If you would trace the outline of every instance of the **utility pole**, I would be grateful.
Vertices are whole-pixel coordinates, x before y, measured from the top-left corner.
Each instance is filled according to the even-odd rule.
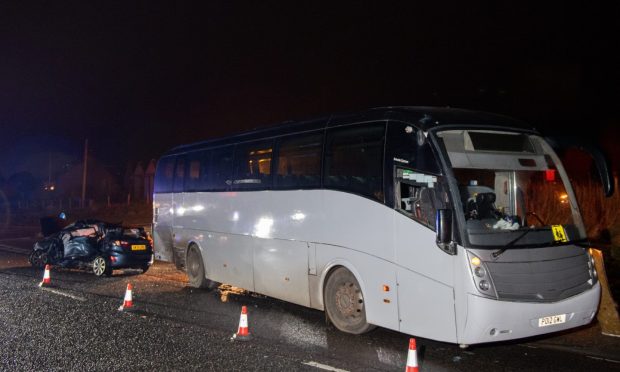
[[[81,200],[81,206],[83,209],[85,205],[86,187],[87,173],[88,151],[88,139],[85,139],[84,155],[83,164],[83,172]]]
[[[51,151],[49,151],[48,154],[48,181],[47,186],[48,188],[51,187],[51,170],[52,166],[51,155]]]

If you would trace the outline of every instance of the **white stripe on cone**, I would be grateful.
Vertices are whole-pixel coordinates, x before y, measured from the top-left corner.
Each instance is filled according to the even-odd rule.
[[[238,331],[233,336],[233,340],[247,341],[251,339],[251,336],[249,332],[248,325],[247,311],[247,307],[244,305],[242,308],[239,324]]]
[[[124,297],[124,301],[122,305],[120,306],[118,310],[121,311],[125,309],[126,308],[130,308],[133,306],[132,297],[132,287],[130,283],[128,283],[126,292]]]
[[[239,328],[248,328],[247,314],[242,314],[240,318],[240,321]]]
[[[416,346],[416,342],[414,338],[410,338],[406,368],[406,372],[417,372],[419,371],[418,366],[417,355]]]
[[[50,272],[50,268],[49,265],[46,265],[45,267],[44,276],[42,282],[40,282],[39,286],[47,285],[51,284]]]

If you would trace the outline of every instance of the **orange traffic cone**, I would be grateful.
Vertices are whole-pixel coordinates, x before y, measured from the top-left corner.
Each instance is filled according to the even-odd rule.
[[[50,265],[46,263],[45,268],[43,280],[39,283],[39,287],[52,285],[51,284],[50,271]]]
[[[233,340],[246,341],[250,340],[251,338],[248,327],[247,313],[247,309],[246,306],[242,306],[242,308],[239,325],[238,332],[233,335]]]
[[[419,371],[417,358],[416,343],[416,342],[414,338],[410,338],[406,368],[406,372],[417,372]]]
[[[128,283],[125,295],[123,304],[120,306],[118,310],[120,311],[131,308],[133,307],[132,296],[132,287],[131,283]]]

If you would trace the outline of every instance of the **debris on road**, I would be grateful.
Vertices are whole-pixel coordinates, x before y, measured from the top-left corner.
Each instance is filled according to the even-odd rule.
[[[229,294],[244,295],[248,293],[248,291],[242,288],[231,286],[233,285],[226,284],[222,284],[217,288],[220,292],[220,298],[222,302],[227,302]]]

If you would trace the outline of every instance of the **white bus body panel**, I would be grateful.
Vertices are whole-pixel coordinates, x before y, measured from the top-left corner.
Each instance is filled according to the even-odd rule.
[[[339,265],[345,266],[354,274],[360,285],[363,293],[367,322],[398,331],[398,304],[393,242],[393,211],[378,203],[349,193],[326,190],[322,190],[323,200],[322,209],[324,213],[323,221],[313,227],[315,239],[320,238],[316,253],[318,271],[322,273],[322,284],[330,268]],[[389,286],[389,291],[384,291],[384,285]],[[322,286],[320,298],[322,304]]]
[[[593,318],[597,310],[600,297],[600,287],[598,283],[591,289],[569,298],[557,302],[547,303],[504,301],[482,296],[476,288],[469,265],[465,249],[459,245],[457,255],[458,261],[454,269],[456,277],[461,279],[455,282],[457,330],[457,344],[473,344],[508,340],[529,337],[563,330],[589,324]],[[538,327],[538,318],[561,314],[566,314],[566,323],[543,327]],[[495,329],[493,336],[490,332]]]
[[[206,272],[209,278],[219,282],[231,284],[254,292],[253,253],[254,240],[247,231],[238,232],[239,221],[235,221],[231,199],[234,197],[234,193],[223,192],[221,193],[186,193],[181,214],[175,218],[175,227],[174,232],[179,245],[186,248],[190,241],[205,242],[200,245]]]
[[[458,344],[471,344],[502,341],[511,339],[528,337],[567,329],[589,324],[596,313],[600,296],[600,286],[598,282],[593,288],[577,295],[555,303],[535,303],[500,301],[482,297],[468,293],[466,305],[467,309],[467,318],[463,326],[463,330],[458,340]],[[566,323],[542,327],[538,327],[539,318],[561,314],[566,314]]]
[[[169,262],[173,260],[172,251],[172,226],[173,222],[172,195],[171,193],[154,193],[153,208],[153,225],[152,229],[154,244],[157,248],[154,253],[155,259]]]
[[[393,233],[393,211],[380,204],[349,193],[325,190],[294,190],[290,191],[225,192],[213,193],[185,193],[182,205],[177,205],[174,222],[175,245],[180,248],[195,242],[201,249],[208,279],[230,284],[302,305],[323,309],[322,293],[323,281],[329,269],[335,265],[346,266],[354,273],[364,291],[368,322],[395,330],[399,330],[396,273],[394,262]],[[391,289],[384,293],[384,284]]]
[[[254,273],[255,291],[276,298],[285,299],[290,302],[305,306],[310,306],[308,276],[308,243],[275,239],[262,239],[254,246]]]
[[[435,232],[399,213],[394,211],[394,236],[399,238],[395,240],[398,286],[398,300],[400,319],[400,331],[406,333],[448,342],[456,342],[456,331],[454,287],[454,265],[455,257],[440,250],[435,243]]]

